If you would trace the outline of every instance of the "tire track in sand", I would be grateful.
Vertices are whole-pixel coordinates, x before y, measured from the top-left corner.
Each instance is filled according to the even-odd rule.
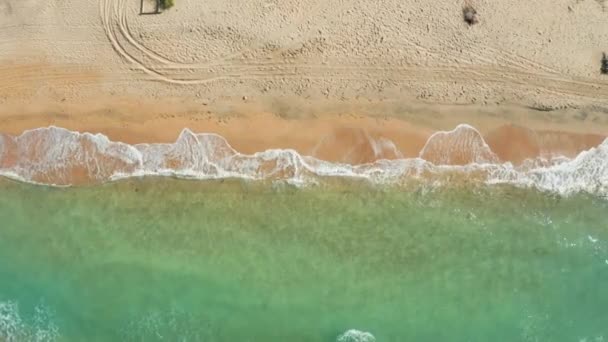
[[[210,78],[192,79],[186,80],[167,76],[157,69],[190,70],[202,69],[216,66],[230,65],[234,63],[227,63],[228,60],[241,56],[245,53],[261,47],[262,43],[254,44],[232,54],[204,63],[184,63],[171,60],[148,48],[135,39],[130,28],[126,9],[127,1],[123,0],[100,0],[100,13],[103,27],[114,49],[118,54],[150,76],[157,77],[162,81],[178,84],[201,84],[228,77],[223,75]],[[286,28],[271,35],[267,40],[286,36],[294,32],[302,22],[327,6],[327,1],[318,1],[316,6],[303,12],[307,15],[301,15],[290,23]],[[142,54],[144,58],[150,58],[156,65],[152,65],[144,62],[141,57],[137,57],[134,53],[128,51],[125,42],[121,42],[121,36],[137,52]]]
[[[581,97],[600,101],[608,99],[608,82],[578,77],[565,76],[550,67],[514,54],[508,53],[492,48],[481,52],[482,55],[492,54],[500,65],[466,65],[438,67],[416,66],[392,67],[360,65],[346,59],[341,65],[301,63],[295,59],[281,58],[275,55],[264,59],[235,59],[247,52],[260,48],[262,43],[253,44],[242,50],[204,63],[183,63],[169,59],[148,48],[134,37],[130,27],[126,8],[128,0],[100,0],[99,7],[103,28],[113,48],[123,59],[155,80],[180,85],[191,85],[204,84],[226,79],[269,79],[280,78],[364,80],[388,79],[397,82],[446,82],[497,83],[508,88],[523,87],[544,89],[557,95]],[[327,2],[318,2],[314,8],[300,16],[283,30],[278,31],[266,40],[286,36],[295,31],[300,23],[316,14],[327,6]],[[210,68],[219,68],[221,72],[209,71]]]

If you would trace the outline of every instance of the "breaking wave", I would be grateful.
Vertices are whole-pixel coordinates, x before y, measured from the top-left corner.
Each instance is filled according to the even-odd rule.
[[[310,156],[305,156],[292,149],[271,149],[252,154],[238,153],[222,136],[206,133],[198,134],[184,128],[175,143],[141,144],[132,145],[112,141],[102,134],[80,133],[52,126],[27,131],[17,137],[0,133],[0,175],[28,182],[60,186],[102,183],[122,178],[151,175],[198,179],[241,178],[255,180],[284,181],[300,185],[315,184],[329,177],[355,177],[369,180],[374,183],[399,185],[414,180],[428,181],[438,185],[456,182],[477,182],[489,184],[508,184],[539,189],[566,195],[578,192],[586,192],[603,196],[608,195],[608,139],[597,146],[585,150],[572,158],[550,155],[539,155],[527,157],[517,164],[501,159],[500,155],[513,152],[500,150],[498,155],[476,129],[468,125],[459,125],[453,131],[437,132],[431,136],[416,158],[404,158],[392,142],[385,140],[374,142],[372,151],[382,159],[362,164],[326,161]],[[497,149],[502,147],[494,143]]]

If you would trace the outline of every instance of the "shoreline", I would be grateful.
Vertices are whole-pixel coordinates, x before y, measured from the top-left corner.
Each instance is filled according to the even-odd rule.
[[[448,131],[424,129],[398,119],[373,120],[369,117],[326,117],[287,120],[276,116],[259,114],[253,117],[240,116],[230,119],[229,123],[206,121],[207,134],[185,129],[172,143],[128,144],[114,140],[102,134],[82,133],[54,126],[29,130],[18,136],[0,134],[0,174],[22,181],[57,186],[72,186],[101,184],[120,179],[145,176],[166,176],[198,180],[239,178],[243,179],[285,182],[296,185],[319,184],[345,177],[365,179],[376,184],[392,184],[399,187],[420,181],[432,186],[452,184],[508,184],[539,189],[564,195],[586,192],[603,196],[607,193],[605,157],[608,152],[608,139],[603,135],[572,133],[531,129],[510,124],[501,125],[485,133],[468,124],[461,124]],[[227,131],[233,140],[212,129]],[[246,146],[254,152],[239,150],[238,145]],[[262,149],[267,144],[281,144]],[[259,136],[257,132],[273,133]]]
[[[601,109],[570,109],[558,111],[542,112],[515,106],[468,106],[416,104],[394,101],[349,103],[294,103],[277,108],[276,101],[257,102],[252,100],[235,104],[234,100],[203,105],[183,99],[143,102],[123,97],[79,104],[69,103],[39,102],[35,105],[27,106],[20,102],[0,104],[0,134],[17,136],[27,130],[55,126],[78,132],[101,133],[113,141],[130,144],[153,143],[174,143],[184,128],[196,133],[215,133],[225,138],[234,149],[241,153],[250,154],[270,149],[292,149],[303,155],[315,156],[323,160],[356,164],[375,161],[370,141],[385,139],[393,143],[403,158],[417,157],[431,135],[439,131],[449,131],[463,123],[475,128],[502,162],[521,163],[524,159],[547,155],[562,155],[571,158],[583,151],[598,145],[608,136],[608,119]],[[359,157],[348,159],[343,156],[354,147]],[[396,155],[388,155],[381,158],[395,159]]]

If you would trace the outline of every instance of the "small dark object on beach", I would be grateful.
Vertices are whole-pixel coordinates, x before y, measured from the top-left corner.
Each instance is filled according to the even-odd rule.
[[[601,67],[600,69],[602,74],[608,74],[608,55],[605,53],[603,53],[603,56],[601,62]]]
[[[159,7],[162,9],[167,9],[173,7],[174,3],[174,1],[172,0],[159,0]]]
[[[465,5],[463,8],[463,17],[465,22],[469,25],[474,25],[474,24],[478,23],[477,12],[471,5]]]

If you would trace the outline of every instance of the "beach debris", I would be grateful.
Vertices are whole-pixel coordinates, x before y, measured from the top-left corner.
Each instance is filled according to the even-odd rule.
[[[602,58],[601,63],[601,67],[600,69],[602,74],[608,74],[608,55],[605,53],[604,52]]]
[[[466,23],[471,26],[478,23],[477,12],[472,6],[467,4],[463,8],[463,18]]]
[[[174,0],[157,0],[159,4],[159,7],[164,10],[170,8],[174,6]]]
[[[355,329],[351,329],[342,334],[337,338],[336,342],[376,342],[375,338],[371,333],[367,332],[360,331]]]

